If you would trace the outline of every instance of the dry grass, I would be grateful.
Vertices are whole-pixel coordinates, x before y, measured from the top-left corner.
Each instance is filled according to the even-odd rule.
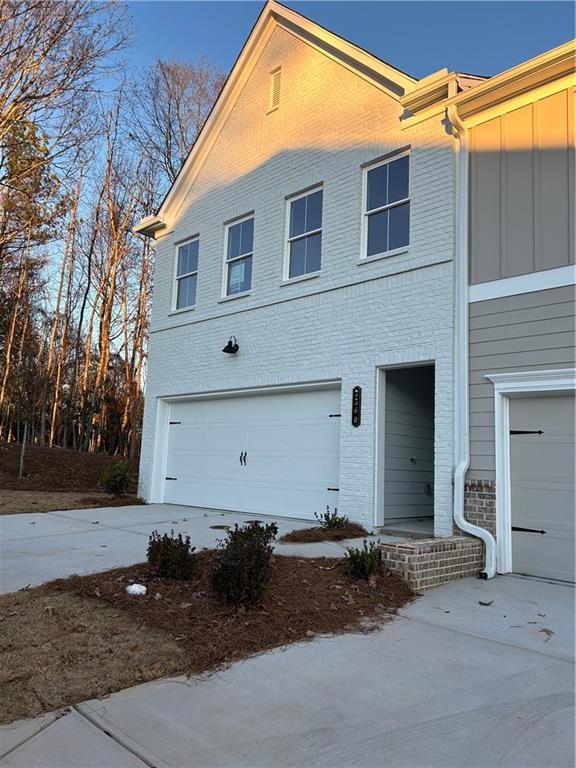
[[[90,493],[57,491],[49,492],[5,490],[0,490],[0,515],[56,511],[102,507],[124,506],[145,503],[136,496],[129,495],[117,497],[102,492]]]
[[[251,609],[220,603],[211,589],[214,551],[199,553],[194,579],[186,582],[153,577],[145,564],[80,577],[76,576],[0,598],[0,722],[26,717],[167,675],[206,672],[266,650],[319,635],[375,629],[398,608],[413,599],[413,593],[401,579],[390,574],[381,574],[370,582],[350,580],[342,559],[275,557],[271,564],[271,581],[261,603]],[[134,581],[147,585],[147,597],[128,597],[124,587]]]
[[[186,666],[185,650],[165,632],[150,628],[129,612],[115,609],[99,601],[82,598],[69,593],[49,593],[43,587],[0,597],[0,723],[32,716],[166,675],[181,672]]]

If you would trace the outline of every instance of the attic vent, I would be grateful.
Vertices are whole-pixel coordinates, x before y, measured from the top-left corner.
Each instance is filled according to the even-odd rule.
[[[281,72],[281,68],[279,67],[271,72],[270,91],[270,102],[269,109],[273,110],[278,108],[280,103]]]

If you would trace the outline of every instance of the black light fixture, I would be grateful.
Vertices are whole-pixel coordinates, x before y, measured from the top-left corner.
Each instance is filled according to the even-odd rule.
[[[239,351],[239,346],[235,336],[231,336],[225,347],[221,350],[225,353],[230,354],[235,354]]]

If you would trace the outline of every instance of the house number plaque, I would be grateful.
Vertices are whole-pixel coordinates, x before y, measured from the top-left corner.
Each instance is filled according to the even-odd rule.
[[[361,423],[361,412],[362,392],[362,388],[359,386],[354,386],[352,393],[352,427],[359,427]]]

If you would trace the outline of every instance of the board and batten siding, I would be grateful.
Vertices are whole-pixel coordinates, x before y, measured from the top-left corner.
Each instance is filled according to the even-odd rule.
[[[433,486],[434,482],[434,368],[426,367],[387,371],[385,393],[385,438],[384,457],[385,465],[384,510],[385,522],[399,518],[433,516],[434,512]]]
[[[575,261],[574,230],[574,94],[566,89],[492,118],[472,128],[470,134],[470,283],[475,284],[568,265]]]
[[[468,477],[474,479],[495,479],[494,408],[494,387],[485,374],[573,367],[576,363],[575,304],[575,286],[565,286],[557,288],[471,303],[469,312],[470,346],[470,440],[471,462]]]

